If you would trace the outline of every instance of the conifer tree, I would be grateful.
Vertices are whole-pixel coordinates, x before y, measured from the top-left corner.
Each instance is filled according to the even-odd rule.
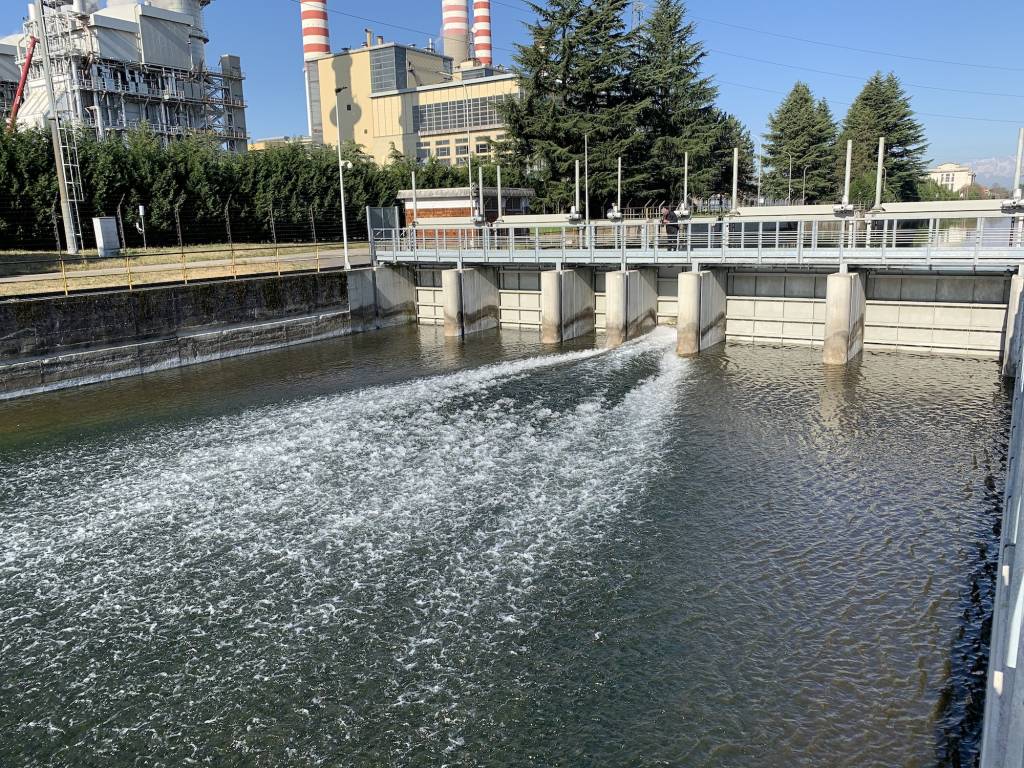
[[[545,4],[530,3],[538,19],[528,26],[532,42],[519,46],[514,66],[521,79],[522,96],[508,101],[503,107],[508,139],[498,148],[503,156],[534,170],[541,189],[537,204],[547,210],[566,210],[573,200],[574,162],[584,156],[584,138],[589,135],[590,157],[590,185],[594,216],[614,196],[616,188],[616,158],[632,156],[642,136],[638,129],[638,119],[644,105],[633,100],[628,79],[633,34],[626,30],[622,17],[629,0],[551,0]]]
[[[776,111],[770,116],[764,150],[766,169],[763,180],[762,195],[771,200],[791,199],[795,204],[804,199],[804,181],[806,168],[806,200],[808,204],[833,201],[835,192],[834,158],[837,128],[827,103],[823,100],[816,102],[807,84],[798,82]]]
[[[695,38],[694,23],[686,21],[686,6],[678,0],[657,0],[654,10],[638,31],[632,78],[634,98],[645,102],[639,116],[644,138],[637,145],[638,154],[628,165],[634,172],[629,187],[643,198],[675,203],[682,201],[685,154],[690,153],[690,191],[700,196],[709,195],[715,175],[714,154],[720,131],[717,112],[714,106],[717,89],[701,69],[706,53],[703,44]]]
[[[868,81],[848,111],[838,143],[837,173],[840,183],[844,172],[846,143],[850,139],[854,142],[852,177],[860,182],[857,187],[874,189],[879,137],[885,137],[887,144],[885,163],[887,188],[897,200],[909,201],[918,200],[918,187],[925,173],[927,144],[923,127],[915,118],[909,99],[896,76],[891,73],[885,76],[878,71]],[[857,200],[866,203],[870,200]]]

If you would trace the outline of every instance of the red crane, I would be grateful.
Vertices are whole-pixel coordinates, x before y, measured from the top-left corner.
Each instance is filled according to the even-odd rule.
[[[30,37],[26,58],[24,63],[8,121],[8,129],[13,130],[16,124],[16,119],[22,103],[25,89],[34,55],[36,47],[39,41],[35,36]]]

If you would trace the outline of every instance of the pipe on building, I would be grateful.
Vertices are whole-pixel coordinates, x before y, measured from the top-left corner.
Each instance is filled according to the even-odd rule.
[[[442,0],[443,38],[443,48],[445,56],[451,57],[456,66],[467,60],[469,56],[469,13],[467,0]]]
[[[489,66],[493,64],[491,11],[491,0],[474,0],[474,43],[475,57],[482,65]]]
[[[303,41],[304,60],[309,61],[331,53],[327,8],[325,0],[300,0]]]

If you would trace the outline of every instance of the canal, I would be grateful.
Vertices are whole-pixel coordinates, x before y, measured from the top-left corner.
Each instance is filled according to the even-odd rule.
[[[824,371],[818,350],[731,346],[695,361],[679,360],[666,328],[612,352],[585,341],[552,352],[532,335],[502,332],[455,344],[430,327],[388,331],[0,404],[0,765],[6,766],[753,766],[920,766],[973,764],[984,688],[985,642],[996,560],[1010,405],[994,363],[873,354],[847,369]]]

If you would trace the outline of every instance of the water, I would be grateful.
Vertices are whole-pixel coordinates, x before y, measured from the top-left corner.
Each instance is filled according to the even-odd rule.
[[[872,355],[846,371],[823,372],[819,351],[732,347],[690,363],[674,357],[672,332],[662,330],[610,353],[585,342],[555,352],[539,347],[535,336],[503,333],[456,344],[427,329],[406,328],[0,405],[0,766],[469,766],[922,766],[974,763],[1006,450],[1010,406],[993,363]]]

